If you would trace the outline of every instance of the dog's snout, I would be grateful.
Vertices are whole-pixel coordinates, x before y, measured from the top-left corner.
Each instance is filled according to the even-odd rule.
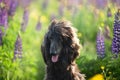
[[[56,55],[57,53],[57,42],[55,41],[53,41],[50,46],[50,54],[52,55]]]
[[[53,56],[57,55],[55,53],[51,53],[52,57]]]
[[[51,56],[52,55],[56,55],[58,53],[55,51],[50,51]]]
[[[57,41],[59,40],[55,38],[55,39],[52,40],[50,44],[50,53],[51,55],[55,55],[60,54],[62,47],[61,42]]]

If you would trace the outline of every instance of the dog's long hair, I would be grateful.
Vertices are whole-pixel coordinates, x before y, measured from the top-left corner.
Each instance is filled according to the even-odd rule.
[[[49,25],[48,31],[45,35],[42,46],[41,45],[41,49],[44,61],[46,65],[46,67],[47,67],[45,80],[85,80],[84,77],[84,75],[80,74],[80,72],[78,68],[76,62],[75,64],[75,60],[79,55],[80,48],[79,39],[78,39],[76,34],[77,30],[76,29],[72,27],[71,23],[67,21],[58,21],[54,20],[54,22],[53,20],[50,26]]]

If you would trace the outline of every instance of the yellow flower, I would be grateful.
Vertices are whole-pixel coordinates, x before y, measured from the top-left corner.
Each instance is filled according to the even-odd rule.
[[[103,66],[101,66],[101,69],[104,70],[106,68]]]
[[[30,13],[30,18],[35,19],[33,20],[38,20],[39,16],[38,11],[36,10],[32,10]]]
[[[104,19],[105,16],[103,12],[101,11],[99,14],[102,19]]]
[[[88,80],[104,80],[104,76],[101,74],[97,74],[95,75],[91,78]]]
[[[41,22],[48,22],[48,20],[46,16],[41,16]]]

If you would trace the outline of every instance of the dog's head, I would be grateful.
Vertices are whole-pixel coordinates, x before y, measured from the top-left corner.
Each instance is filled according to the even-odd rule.
[[[45,36],[44,43],[42,46],[42,51],[45,62],[47,63],[47,61],[50,61],[54,63],[58,62],[62,60],[65,60],[70,62],[74,61],[74,60],[79,54],[80,45],[79,44],[79,39],[77,37],[76,33],[76,29],[73,28],[70,22],[66,21],[58,21],[54,20],[49,27],[49,29]]]

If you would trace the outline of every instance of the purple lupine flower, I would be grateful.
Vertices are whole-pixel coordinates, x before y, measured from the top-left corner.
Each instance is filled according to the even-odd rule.
[[[18,0],[19,4],[22,8],[24,8],[28,7],[33,0]]]
[[[120,0],[114,0],[116,1],[116,4],[119,8],[120,2]]]
[[[115,14],[114,27],[113,31],[114,33],[112,43],[112,53],[116,55],[117,57],[119,52],[120,54],[120,9],[117,10],[119,11]]]
[[[79,4],[80,6],[80,0],[68,0],[67,4],[67,8],[68,10],[72,10],[73,8],[78,6]],[[82,2],[82,1],[81,0],[81,2]]]
[[[42,4],[42,10],[46,10],[48,6],[49,2],[49,0],[44,0]]]
[[[2,35],[2,30],[0,28],[0,47],[2,44],[2,37],[3,33]]]
[[[107,0],[96,0],[96,7],[99,8],[105,8],[106,5],[107,7]]]
[[[1,8],[0,9],[0,26],[4,26],[5,29],[7,29],[8,25],[8,16],[7,11],[5,7]]]
[[[111,17],[112,16],[111,9],[109,7],[107,10],[107,17]]]
[[[2,1],[3,0],[0,0],[0,4]]]
[[[36,26],[36,30],[39,31],[40,31],[41,27],[42,27],[42,23],[40,21],[40,19],[39,19]]]
[[[111,3],[117,6],[118,7],[120,7],[120,0],[111,0]]]
[[[22,40],[19,34],[17,37],[17,39],[15,43],[14,55],[14,59],[19,58],[23,57],[22,56]]]
[[[10,2],[9,11],[8,9],[8,14],[9,16],[13,16],[15,12],[18,5],[18,1],[16,0],[11,0]]]
[[[58,11],[59,15],[62,16],[63,16],[64,12],[64,5],[63,7],[62,2],[59,6]]]
[[[98,33],[97,34],[96,45],[98,58],[104,58],[105,56],[105,47],[104,38],[102,30],[103,29],[99,29]]]
[[[11,1],[12,0],[3,0],[2,2],[4,3],[7,10],[9,10],[10,5]]]
[[[67,4],[67,8],[68,10],[72,10],[73,5],[74,1],[72,0],[68,0]]]
[[[22,24],[21,25],[21,31],[23,31],[23,33],[26,29],[29,19],[29,13],[28,9],[25,9],[24,11]]]

